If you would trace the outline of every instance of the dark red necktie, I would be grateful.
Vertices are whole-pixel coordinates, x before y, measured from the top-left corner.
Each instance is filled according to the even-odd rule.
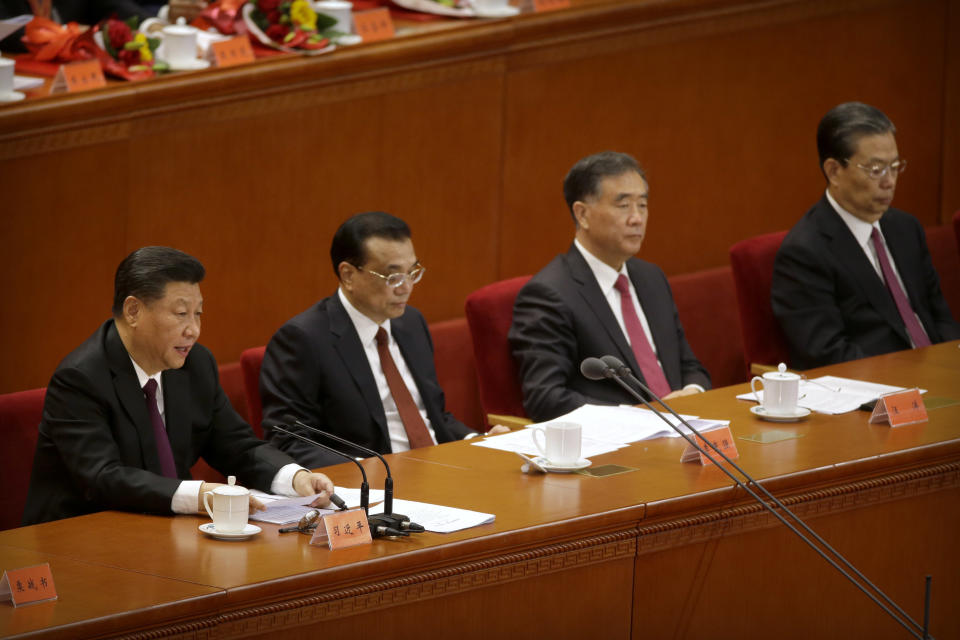
[[[671,392],[670,386],[652,348],[633,305],[629,289],[629,283],[625,275],[621,273],[618,277],[615,286],[620,295],[622,315],[633,352],[638,363],[647,386],[657,395],[661,397]]]
[[[145,394],[147,409],[152,423],[158,455],[161,466],[162,474],[166,477],[177,478],[177,472],[172,451],[164,424],[158,408],[156,394],[158,385],[155,379],[150,378],[143,388]]]
[[[929,346],[931,342],[926,332],[917,318],[910,304],[906,294],[895,275],[878,229],[874,226],[871,232],[871,240],[876,251],[884,280],[915,347],[922,347]]]
[[[414,449],[434,444],[427,427],[406,384],[403,379],[389,351],[389,338],[384,328],[380,327],[376,335],[377,348],[388,385],[407,435],[410,448]]]

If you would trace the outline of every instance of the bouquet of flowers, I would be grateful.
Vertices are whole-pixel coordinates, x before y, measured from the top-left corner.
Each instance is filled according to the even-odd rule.
[[[112,60],[118,62],[128,73],[140,73],[169,70],[167,65],[155,58],[155,51],[160,43],[160,38],[151,38],[136,30],[137,18],[132,17],[125,21],[110,18],[102,22],[99,26],[103,47]],[[105,71],[114,72],[105,67]]]
[[[244,9],[244,14],[253,33],[265,44],[289,50],[308,51],[317,51],[325,49],[330,45],[328,30],[337,22],[334,18],[314,11],[309,0],[251,0]]]

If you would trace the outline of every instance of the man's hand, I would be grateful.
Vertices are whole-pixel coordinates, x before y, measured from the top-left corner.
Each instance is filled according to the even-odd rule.
[[[510,428],[504,425],[498,424],[491,427],[484,435],[491,436],[511,432]]]
[[[661,398],[665,400],[678,397],[700,393],[699,389],[693,387],[677,390],[673,391],[666,395]]]
[[[203,482],[198,497],[198,513],[205,514],[206,510],[204,502],[204,495],[215,490],[217,488],[223,486],[229,486],[222,483],[217,483]],[[250,513],[257,511],[262,511],[266,509],[265,505],[257,498],[252,495],[249,498],[249,509]],[[212,504],[213,498],[210,499]]]
[[[317,498],[308,506],[315,507],[327,507],[330,503],[330,496],[334,491],[334,486],[332,482],[326,475],[319,473],[314,473],[304,470],[300,470],[295,475],[293,481],[293,486],[296,492],[302,496],[307,496],[317,494]]]

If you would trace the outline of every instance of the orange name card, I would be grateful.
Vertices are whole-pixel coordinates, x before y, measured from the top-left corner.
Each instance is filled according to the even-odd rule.
[[[250,63],[254,62],[254,54],[248,36],[243,35],[231,39],[212,43],[210,50],[210,57],[214,66],[222,68],[227,67]]]
[[[5,571],[0,582],[0,600],[12,599],[15,607],[22,605],[57,599],[57,594],[49,564],[45,564]]]
[[[728,425],[704,431],[698,428],[697,421],[692,419],[691,423],[701,434],[705,438],[732,460],[740,457]],[[702,465],[712,464],[710,459],[688,443],[681,457],[681,462],[688,462],[699,459]],[[700,438],[696,442],[705,450],[709,452],[714,458],[722,461],[721,457]]]
[[[364,42],[370,42],[388,39],[395,37],[395,29],[389,11],[385,6],[378,9],[360,12],[353,14],[354,27],[356,34],[361,36]]]
[[[538,13],[543,12],[569,8],[571,4],[570,0],[533,0],[534,11]]]
[[[83,91],[106,86],[105,76],[98,60],[88,60],[87,61],[77,62],[61,65],[55,76],[50,90],[51,94]]]
[[[883,395],[879,398],[869,421],[871,423],[878,423],[889,422],[891,427],[895,427],[927,421],[928,415],[919,390],[915,388]]]
[[[322,528],[325,532],[328,546],[332,550],[371,543],[372,539],[366,515],[363,509],[358,508],[345,511],[340,511],[322,516],[322,527],[317,527],[315,538],[323,538]]]

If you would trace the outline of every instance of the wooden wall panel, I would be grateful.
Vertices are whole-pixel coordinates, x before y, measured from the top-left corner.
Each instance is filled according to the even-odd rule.
[[[573,229],[561,196],[561,178],[576,158],[607,147],[633,152],[648,169],[652,190],[652,221],[642,256],[660,263],[669,274],[726,264],[728,246],[749,235],[789,227],[817,198],[823,186],[816,164],[812,133],[823,111],[838,102],[856,97],[882,106],[898,124],[901,153],[911,161],[895,202],[930,224],[956,208],[958,157],[957,91],[959,13],[949,0],[782,0],[690,0],[660,3],[580,1],[573,10],[503,21],[427,25],[391,42],[309,59],[276,59],[253,66],[114,87],[101,93],[39,100],[0,109],[0,226],[12,266],[0,278],[2,287],[0,393],[45,385],[58,361],[107,318],[114,267],[126,253],[143,244],[171,244],[197,255],[208,267],[203,341],[222,363],[237,360],[242,349],[265,343],[281,323],[336,287],[327,256],[331,235],[341,220],[358,210],[385,209],[410,222],[418,254],[430,270],[411,300],[432,321],[461,316],[465,295],[488,282],[535,271],[568,245]]]

